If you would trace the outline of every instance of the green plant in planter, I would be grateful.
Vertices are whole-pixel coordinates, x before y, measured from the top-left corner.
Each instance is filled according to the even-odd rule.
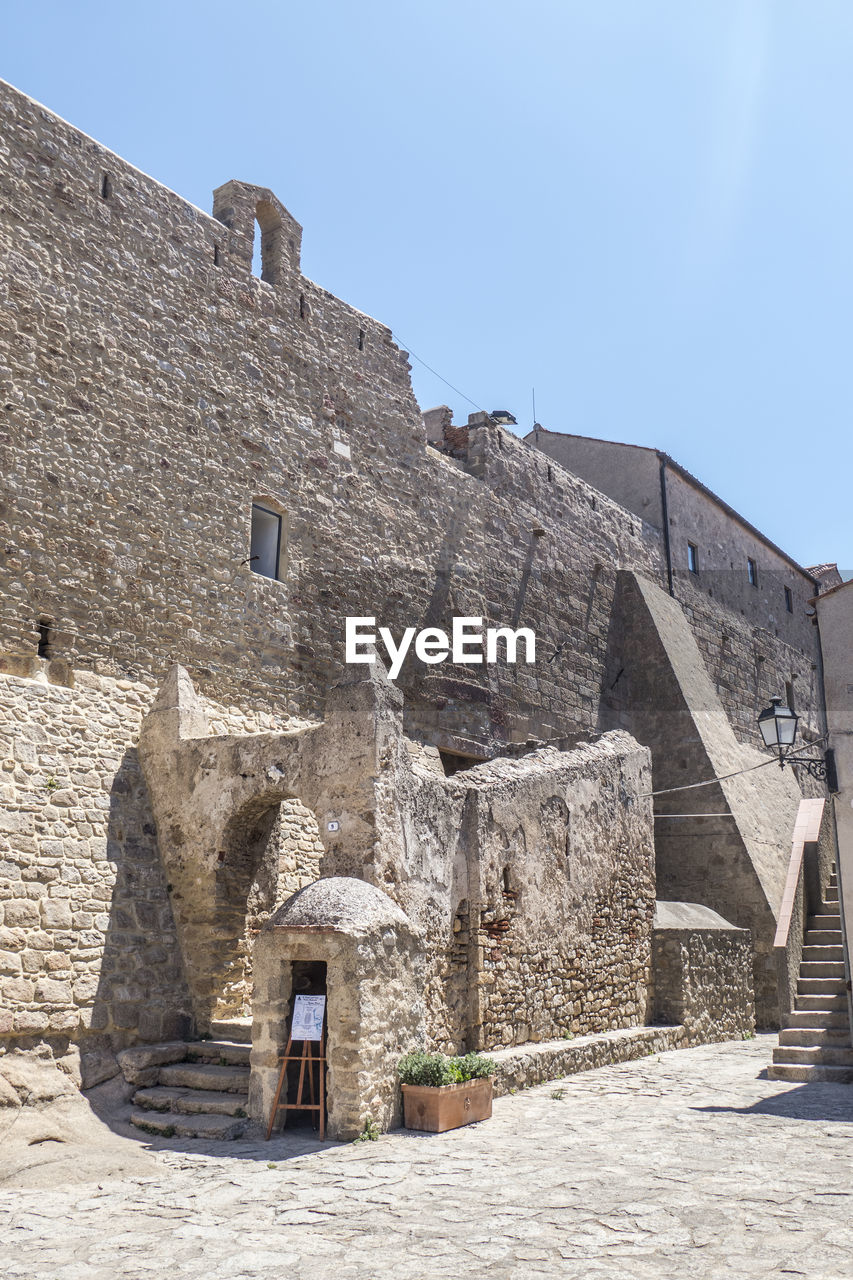
[[[497,1064],[491,1059],[475,1052],[471,1052],[463,1056],[451,1059],[453,1063],[457,1064],[462,1074],[462,1081],[474,1079],[487,1078],[495,1074],[497,1070]]]
[[[437,1087],[466,1082],[473,1079],[486,1078],[494,1074],[497,1068],[494,1061],[476,1053],[454,1057],[417,1051],[405,1055],[398,1064],[397,1071],[403,1084]]]

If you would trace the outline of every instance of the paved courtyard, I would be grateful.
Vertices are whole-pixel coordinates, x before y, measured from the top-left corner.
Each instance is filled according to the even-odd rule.
[[[853,1088],[841,1085],[790,1085],[763,1079],[774,1037],[674,1052],[569,1078],[496,1101],[492,1121],[435,1137],[401,1132],[370,1142],[339,1146],[291,1138],[178,1150],[155,1144],[158,1174],[34,1190],[0,1189],[0,1275],[18,1280],[126,1280],[213,1276],[234,1280],[287,1276],[300,1280],[427,1280],[473,1276],[497,1280],[648,1277],[808,1277],[812,1280],[848,1280],[853,1270]]]

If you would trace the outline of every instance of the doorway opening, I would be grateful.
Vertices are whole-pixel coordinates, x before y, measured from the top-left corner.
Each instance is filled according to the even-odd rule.
[[[323,1041],[310,1043],[310,1051],[313,1056],[313,1063],[303,1066],[300,1060],[291,1061],[288,1066],[287,1079],[287,1101],[286,1130],[297,1129],[308,1131],[318,1128],[318,1112],[290,1109],[298,1099],[300,1075],[303,1075],[302,1102],[316,1103],[319,1099],[320,1071],[327,1078],[325,1061],[317,1062],[318,1053],[325,1058],[328,1035],[325,1030]],[[295,1001],[298,995],[319,995],[327,998],[327,967],[324,961],[293,961],[291,968],[292,979],[288,1023],[288,1030],[292,1025]],[[297,1040],[291,1047],[291,1054],[301,1053],[304,1045]],[[328,1090],[324,1086],[323,1095],[325,1103],[326,1117],[328,1113]]]

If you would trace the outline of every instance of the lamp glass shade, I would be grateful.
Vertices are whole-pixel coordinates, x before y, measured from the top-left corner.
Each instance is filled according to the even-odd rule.
[[[761,712],[758,718],[758,726],[766,746],[771,748],[790,747],[795,741],[799,717],[779,698],[772,698],[770,706]]]

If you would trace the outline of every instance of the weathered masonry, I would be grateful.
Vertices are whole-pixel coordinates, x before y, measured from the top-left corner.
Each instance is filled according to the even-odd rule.
[[[0,87],[0,175],[2,490],[0,510],[0,1036],[8,1047],[47,1041],[59,1057],[82,1053],[84,1085],[116,1070],[114,1053],[139,1042],[190,1041],[230,1019],[253,1019],[251,1112],[264,1111],[294,989],[322,979],[329,998],[329,1131],[355,1133],[369,1113],[386,1125],[396,1119],[393,1057],[418,1044],[450,1049],[515,1047],[666,1022],[674,1043],[738,1033],[779,1020],[773,939],[800,791],[790,773],[761,769],[744,784],[724,778],[758,761],[755,710],[790,685],[809,734],[824,733],[819,651],[806,604],[819,584],[783,556],[782,614],[770,613],[761,594],[783,555],[750,533],[750,607],[674,560],[666,522],[600,477],[520,440],[483,413],[456,428],[443,408],[420,415],[405,357],[388,330],[300,274],[301,229],[271,190],[232,180],[216,190],[208,216],[7,85]],[[409,656],[394,684],[381,669],[344,665],[345,618],[375,616],[393,631],[451,626],[454,616],[534,630],[536,663],[428,667]],[[650,793],[699,779],[721,779],[690,806]],[[705,563],[686,490],[672,508]],[[251,274],[256,235],[263,271]]]

